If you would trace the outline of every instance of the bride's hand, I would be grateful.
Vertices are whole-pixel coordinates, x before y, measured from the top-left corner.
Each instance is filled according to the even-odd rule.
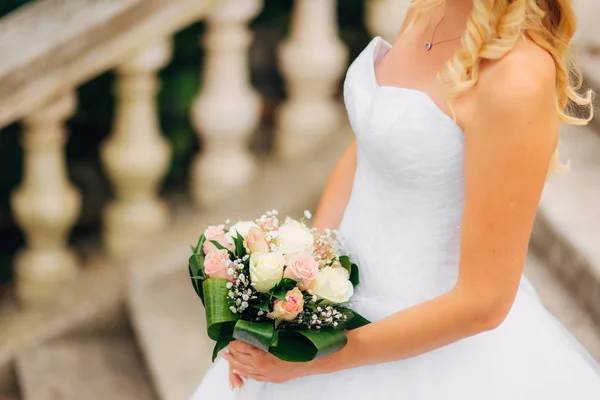
[[[276,383],[281,383],[308,375],[306,367],[306,363],[296,363],[283,361],[269,353],[240,341],[234,341],[228,345],[230,351],[223,356],[229,363],[231,376],[237,375],[243,379],[250,378],[257,381]]]
[[[230,362],[229,365],[229,375],[231,390],[237,389],[241,389],[243,382],[242,378],[235,372],[234,373],[234,368]]]

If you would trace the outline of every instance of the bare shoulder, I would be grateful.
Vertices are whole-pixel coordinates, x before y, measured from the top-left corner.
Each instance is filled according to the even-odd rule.
[[[556,109],[556,67],[551,55],[531,40],[523,38],[518,41],[514,48],[501,59],[488,62],[482,65],[480,77],[473,97],[472,122],[477,131],[483,126],[493,126],[502,131],[503,140],[512,136],[522,142],[529,140],[540,145],[546,142],[548,148],[554,148],[558,135],[559,120]]]
[[[556,79],[556,67],[551,55],[532,41],[524,38],[518,41],[513,49],[502,58],[488,63],[483,66],[478,84],[478,99],[489,105],[493,105],[503,111],[519,112],[530,112],[536,109],[545,109],[556,115],[555,83]]]

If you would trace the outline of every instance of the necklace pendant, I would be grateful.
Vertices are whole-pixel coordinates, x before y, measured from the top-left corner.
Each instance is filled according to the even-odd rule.
[[[428,52],[432,47],[432,43],[426,43],[426,46],[425,47]]]

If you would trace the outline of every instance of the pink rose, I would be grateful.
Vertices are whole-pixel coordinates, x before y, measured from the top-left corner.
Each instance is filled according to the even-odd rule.
[[[217,226],[209,226],[204,233],[206,240],[203,246],[203,250],[205,254],[208,254],[214,250],[217,250],[217,248],[210,240],[218,241],[223,247],[231,249],[231,245],[227,239],[226,234],[224,230],[224,225],[219,225]]]
[[[318,273],[319,267],[317,262],[312,255],[305,253],[300,253],[290,257],[287,264],[287,267],[284,272],[284,277],[296,280],[301,280],[302,282],[299,286],[301,290],[306,290]]]
[[[212,250],[206,257],[204,261],[204,270],[207,277],[212,278],[222,278],[230,280],[233,280],[233,276],[227,273],[228,265],[230,261],[229,254],[227,250]]]
[[[302,292],[298,288],[294,288],[286,293],[286,300],[275,300],[273,307],[273,312],[267,314],[267,317],[284,321],[293,321],[303,309],[304,303],[304,298]]]
[[[266,240],[266,236],[264,231],[257,227],[253,227],[249,229],[249,230],[245,240],[245,246],[250,252],[254,252],[269,253],[269,246]]]

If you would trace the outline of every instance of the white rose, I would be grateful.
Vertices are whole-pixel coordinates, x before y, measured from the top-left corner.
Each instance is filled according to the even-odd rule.
[[[285,259],[281,253],[264,253],[256,252],[251,254],[249,262],[250,279],[255,285],[255,289],[260,292],[266,293],[280,282],[283,276]]]
[[[354,292],[352,283],[348,280],[348,276],[345,270],[341,268],[336,268],[326,267],[318,273],[310,288],[312,293],[318,297],[332,303],[339,304],[347,302],[350,299]]]
[[[238,233],[245,238],[250,228],[255,227],[259,227],[252,221],[239,221],[231,227],[227,233],[226,237],[229,242],[233,244],[233,237],[237,237],[237,233]]]
[[[283,254],[293,254],[305,251],[311,253],[314,245],[314,238],[312,232],[298,221],[288,218],[285,222],[279,229],[278,241],[279,249]]]

